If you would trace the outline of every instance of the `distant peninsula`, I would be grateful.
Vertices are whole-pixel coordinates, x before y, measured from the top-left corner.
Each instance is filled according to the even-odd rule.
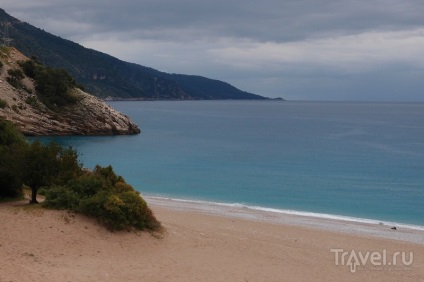
[[[9,45],[15,47],[28,57],[34,56],[46,66],[65,69],[90,93],[102,99],[107,98],[113,100],[123,99],[136,100],[266,100],[270,98],[243,91],[225,82],[194,75],[172,74],[159,71],[149,67],[123,61],[101,52],[86,48],[76,43],[51,34],[43,30],[21,21],[7,14],[4,10],[0,8],[0,27],[8,27],[7,37]]]

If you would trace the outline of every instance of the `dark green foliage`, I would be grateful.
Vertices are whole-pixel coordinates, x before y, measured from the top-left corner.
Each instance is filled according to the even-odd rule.
[[[11,122],[7,121],[4,120],[0,118],[0,146],[3,146],[10,147],[15,144],[17,145],[21,145],[26,144],[25,138],[24,137],[16,128]]]
[[[22,187],[23,183],[18,170],[19,166],[16,156],[16,149],[14,148],[12,149],[5,146],[0,146],[0,198],[9,197],[13,198],[22,195]]]
[[[124,182],[118,181],[120,182],[115,183],[114,188],[115,191],[119,193],[122,192],[131,191],[133,190],[132,186]]]
[[[40,99],[48,108],[52,109],[56,107],[62,107],[74,103],[78,100],[74,96],[70,94],[70,90],[76,86],[76,82],[65,70],[61,69],[43,68],[39,68],[35,75],[35,88]]]
[[[21,81],[24,77],[24,76],[23,72],[19,69],[9,69],[8,71],[8,75],[10,75],[6,78],[9,84],[16,88],[21,88],[22,84],[21,85]]]
[[[45,145],[38,141],[36,141],[28,145],[24,153],[22,168],[22,177],[25,184],[31,188],[32,194],[31,203],[37,203],[36,196],[39,188],[43,186],[48,186],[53,183],[53,179],[59,175],[60,169],[60,162],[59,155],[62,149],[59,145],[52,143]]]
[[[43,205],[49,207],[67,209],[97,218],[103,224],[113,230],[119,230],[131,228],[144,229],[157,229],[160,225],[145,202],[135,190],[130,185],[125,183],[122,177],[116,175],[111,166],[106,167],[96,166],[94,171],[83,175],[76,179],[71,180],[65,187],[61,186],[54,187],[46,191],[46,199]]]
[[[57,157],[59,161],[58,164],[58,173],[53,180],[54,183],[60,185],[64,185],[77,178],[82,175],[82,163],[80,163],[78,159],[78,152],[71,147],[64,148],[62,146]]]
[[[6,107],[8,106],[6,105],[8,105],[6,101],[0,98],[0,108],[2,109]]]
[[[26,144],[24,137],[21,135],[11,123],[0,119],[0,197],[16,197],[22,194],[22,184],[23,184],[20,172],[20,164],[22,153],[22,149]]]
[[[121,176],[116,175],[111,166],[104,167],[96,166],[93,172],[86,172],[82,170],[82,165],[78,160],[78,154],[72,147],[64,148],[54,143],[46,144],[36,141],[32,143],[27,143],[24,138],[11,123],[0,119],[0,198],[21,196],[23,183],[32,189],[31,203],[36,203],[37,192],[42,188],[45,199],[42,206],[58,209],[66,209],[82,213],[86,215],[95,217],[103,224],[112,230],[119,230],[132,228],[153,230],[159,228],[160,224],[156,219],[144,200],[140,196]]]
[[[28,93],[31,94],[32,90],[27,88],[24,84],[21,83],[21,81],[25,76],[21,69],[9,69],[8,71],[8,75],[10,75],[6,78],[9,84],[16,88],[19,88],[24,90]]]
[[[36,196],[39,189],[44,186],[48,187],[55,184],[60,185],[64,185],[73,179],[77,178],[82,174],[81,165],[78,161],[78,156],[75,150],[71,148],[64,148],[54,143],[44,144],[36,140],[35,142],[28,144],[24,153],[22,163],[22,177],[24,184],[30,187],[32,191],[31,203],[37,203]]]
[[[77,194],[73,191],[67,187],[63,186],[54,186],[46,189],[44,195],[50,200],[43,202],[43,206],[50,208],[57,209],[62,209],[77,210],[79,205],[79,198]]]
[[[37,100],[36,97],[27,97],[25,101],[26,103],[34,108],[40,108],[40,105],[39,105]]]
[[[19,62],[19,64],[22,68],[25,75],[31,78],[35,78],[36,73],[38,69],[40,66],[39,62],[34,58],[30,59],[32,60],[23,61]]]
[[[102,190],[108,190],[107,185],[105,179],[96,176],[92,174],[85,174],[78,178],[79,179],[74,179],[69,182],[67,186],[71,190],[78,194],[79,198],[89,198],[93,196],[98,192]]]
[[[8,74],[12,80],[17,81],[19,81],[24,78],[24,76],[23,72],[19,69],[9,69],[8,72]]]
[[[98,165],[97,164],[94,170],[94,174],[99,176],[107,181],[113,186],[118,182],[124,182],[123,178],[121,176],[117,176],[113,170],[112,166],[102,167]]]
[[[32,189],[32,197],[31,202],[36,204],[36,196],[39,188],[56,184],[65,184],[74,178],[79,177],[82,173],[81,169],[82,165],[78,161],[78,156],[75,150],[71,148],[64,148],[54,143],[46,144],[37,141],[32,143],[27,143],[24,138],[10,122],[0,120],[0,188],[3,192],[5,186],[20,193],[23,183]]]
[[[70,92],[71,89],[78,86],[74,78],[64,69],[56,69],[43,66],[34,56],[30,60],[18,62],[26,76],[34,79],[36,92],[39,98],[49,109],[56,109],[76,102],[77,100]],[[28,103],[34,104],[34,100],[27,100]]]
[[[2,109],[8,106],[7,102],[4,100],[0,98],[0,108]]]
[[[119,206],[120,212],[125,216],[125,220],[126,226],[133,226],[139,229],[155,229],[159,227],[159,224],[155,218],[152,211],[148,208],[147,204],[141,196],[137,193],[133,190],[134,191],[127,191],[117,194],[118,199],[124,203]]]
[[[147,205],[137,192],[132,189],[131,190],[119,192],[115,190],[101,191],[92,197],[83,199],[80,204],[80,210],[83,214],[94,216],[102,223],[112,229],[120,230],[134,227],[138,229],[157,229],[160,225]]]
[[[19,113],[19,110],[17,106],[16,105],[12,105],[12,110],[16,112],[17,113]]]

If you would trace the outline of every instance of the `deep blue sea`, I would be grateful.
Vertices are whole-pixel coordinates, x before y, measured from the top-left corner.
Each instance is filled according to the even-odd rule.
[[[142,134],[134,136],[92,137],[65,137],[43,138],[76,147],[85,166],[92,168],[95,164],[112,165],[118,173],[144,195],[227,203],[234,203],[251,206],[329,214],[419,225],[424,226],[424,103],[331,102],[229,101],[210,101],[162,102],[110,102],[111,106],[131,117],[141,128]]]

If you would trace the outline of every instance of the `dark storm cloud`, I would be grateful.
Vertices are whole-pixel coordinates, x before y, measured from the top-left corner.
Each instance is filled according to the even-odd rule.
[[[60,32],[60,22],[84,24],[91,28],[81,31],[91,33],[106,32],[115,32],[132,37],[138,34],[157,39],[170,36],[169,31],[181,30],[181,33],[172,33],[173,37],[186,39],[188,35],[208,37],[229,37],[252,38],[259,41],[284,42],[288,40],[299,40],[311,37],[315,38],[325,36],[360,33],[371,30],[397,30],[424,26],[424,2],[420,0],[415,1],[381,0],[360,1],[354,0],[267,0],[263,1],[217,0],[213,1],[191,0],[170,0],[114,1],[106,0],[84,1],[79,0],[69,1],[48,0],[24,3],[15,4],[9,0],[5,3],[16,14],[41,25]],[[80,31],[69,28],[63,36],[81,36]]]
[[[172,72],[199,74],[228,81],[245,90],[265,95],[318,99],[373,99],[371,95],[357,93],[372,92],[386,93],[384,99],[416,99],[422,85],[418,79],[424,72],[424,2],[420,0],[371,0],[367,1],[349,0],[268,0],[262,1],[242,0],[145,0],[113,1],[107,0],[81,1],[47,0],[29,1],[3,0],[2,8],[16,17],[53,33],[126,60]],[[393,91],[401,86],[411,85],[406,92]],[[374,94],[377,100],[382,94]],[[376,84],[372,84],[374,76]]]

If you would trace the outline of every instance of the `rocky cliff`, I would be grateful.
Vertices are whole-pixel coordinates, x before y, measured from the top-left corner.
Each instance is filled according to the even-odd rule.
[[[140,129],[126,116],[115,110],[105,103],[97,98],[77,88],[71,89],[71,94],[76,98],[77,102],[54,110],[47,107],[37,97],[33,80],[27,77],[21,78],[20,83],[21,87],[12,86],[10,82],[10,75],[9,70],[21,69],[18,63],[29,59],[14,48],[0,48],[0,60],[1,64],[0,75],[0,117],[11,121],[20,129],[23,134],[39,136],[44,135],[107,135],[136,134],[140,133]]]

